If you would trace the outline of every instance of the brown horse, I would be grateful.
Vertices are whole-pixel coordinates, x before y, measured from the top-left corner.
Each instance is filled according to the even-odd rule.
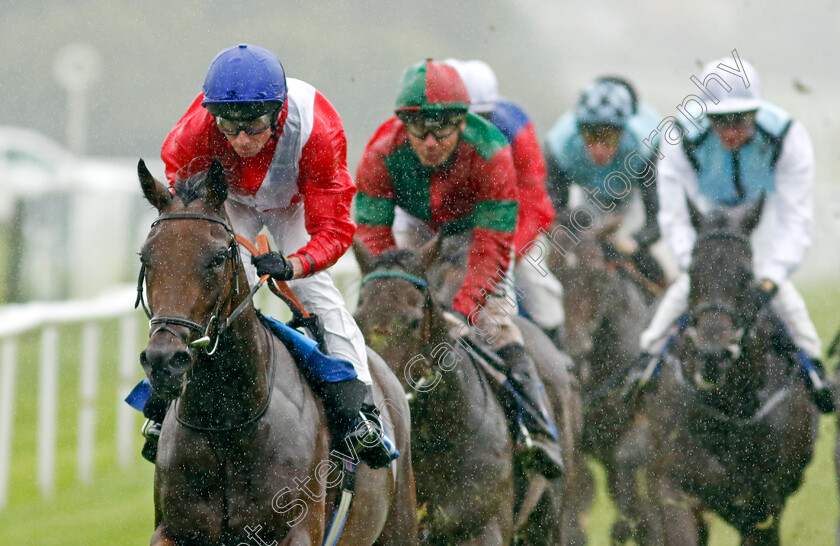
[[[749,235],[760,220],[763,202],[763,198],[753,204],[704,216],[689,202],[689,214],[697,236],[692,255],[688,314],[680,321],[679,333],[670,340],[657,391],[646,398],[652,433],[659,455],[652,467],[649,485],[662,502],[662,535],[655,543],[690,545],[703,541],[692,506],[712,510],[740,532],[743,545],[778,545],[781,513],[789,496],[801,485],[805,468],[812,458],[817,429],[817,412],[799,376],[799,368],[781,347],[788,336],[769,305],[757,312]]]
[[[610,492],[620,517],[611,530],[613,543],[621,544],[633,537],[639,544],[649,544],[647,527],[652,509],[644,490],[647,463],[651,455],[646,415],[638,410],[638,400],[625,401],[622,391],[627,370],[638,356],[641,331],[649,321],[652,310],[638,285],[619,269],[618,263],[609,257],[610,237],[619,226],[617,217],[605,219],[583,230],[564,224],[555,228],[555,237],[564,234],[570,244],[565,245],[564,252],[553,252],[549,259],[549,267],[564,287],[565,334],[563,344],[573,360],[584,396],[584,450],[604,465]]]
[[[322,404],[316,397],[286,347],[264,327],[249,299],[250,290],[224,207],[228,189],[222,168],[215,160],[210,169],[174,186],[174,195],[152,177],[141,160],[137,168],[144,197],[160,212],[141,251],[153,330],[140,360],[157,394],[174,401],[165,420],[159,444],[154,491],[156,528],[152,545],[269,544],[321,544],[343,467],[330,458],[330,441]],[[389,468],[375,470],[358,465],[354,501],[340,541],[340,545],[413,544],[416,540],[415,498],[411,460],[408,413],[400,384],[376,354],[368,352],[376,399],[394,401],[382,409],[402,456]],[[192,348],[193,342],[204,334],[212,340],[205,349]]]
[[[379,350],[412,398],[412,442],[421,518],[421,535],[429,544],[508,545],[514,537],[517,544],[581,544],[585,542],[575,504],[580,495],[570,494],[581,472],[577,446],[581,429],[579,400],[571,388],[566,368],[569,359],[557,351],[549,339],[534,325],[522,325],[526,345],[538,366],[555,409],[566,458],[566,477],[549,483],[543,493],[529,488],[512,459],[512,441],[504,412],[495,395],[496,386],[465,349],[449,336],[442,309],[424,278],[435,257],[432,251],[420,259],[408,251],[392,251],[375,258],[365,246],[357,242],[353,246],[364,277],[356,317],[368,341]]]

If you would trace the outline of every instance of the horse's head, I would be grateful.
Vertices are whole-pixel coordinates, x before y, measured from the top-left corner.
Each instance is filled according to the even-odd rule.
[[[369,345],[397,372],[397,376],[403,381],[402,367],[414,356],[422,353],[427,344],[444,336],[446,331],[441,308],[435,303],[425,278],[428,267],[437,254],[436,244],[430,243],[418,256],[407,250],[389,250],[375,257],[365,244],[357,240],[352,245],[363,276],[358,305],[354,316]]]
[[[764,201],[763,196],[753,204],[726,210],[718,210],[704,216],[689,199],[688,206],[690,219],[697,235],[689,272],[690,283],[689,302],[690,320],[689,335],[700,358],[701,370],[694,370],[695,379],[699,384],[711,387],[724,377],[740,353],[740,341],[744,332],[744,326],[751,317],[744,317],[741,312],[745,298],[751,294],[750,288],[753,283],[752,254],[749,236],[760,220]]]
[[[235,293],[247,293],[247,282],[242,274],[237,245],[223,209],[227,193],[227,184],[221,165],[214,160],[209,170],[195,175],[177,184],[172,191],[153,178],[142,160],[137,164],[140,184],[145,197],[159,212],[140,253],[141,267],[140,292],[144,276],[151,319],[150,341],[141,355],[142,366],[156,392],[167,399],[178,397],[183,391],[187,375],[196,359],[197,352],[193,345],[199,338],[207,336],[218,341],[219,317],[229,312]]]
[[[590,225],[589,229],[579,229],[564,222],[553,231],[562,230],[566,235],[565,239],[572,243],[563,246],[564,253],[553,249],[549,259],[550,268],[560,281],[563,287],[563,304],[566,317],[564,345],[570,356],[576,361],[586,357],[594,348],[594,335],[604,318],[609,305],[611,271],[605,255],[605,244],[618,227],[618,223],[611,218],[601,223]]]

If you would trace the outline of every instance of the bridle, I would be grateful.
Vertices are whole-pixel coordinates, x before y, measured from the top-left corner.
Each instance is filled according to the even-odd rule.
[[[727,315],[737,328],[732,344],[728,346],[727,350],[734,361],[739,360],[743,353],[742,346],[745,340],[751,338],[756,320],[750,318],[744,319],[742,315],[737,308],[725,303],[717,301],[708,301],[689,309],[681,323],[678,334],[684,332],[695,346],[698,340],[698,334],[695,327],[698,321],[703,315],[712,312]],[[736,242],[744,247],[751,262],[752,252],[751,243],[748,237],[730,231],[714,230],[699,236],[694,246],[702,242],[718,240]]]
[[[230,240],[226,257],[232,261],[232,271],[227,290],[221,291],[207,322],[203,325],[183,317],[164,315],[154,315],[147,305],[144,296],[145,264],[141,264],[137,287],[137,297],[134,308],[141,306],[149,319],[150,331],[150,338],[160,331],[168,332],[190,347],[202,347],[208,355],[213,355],[218,349],[222,335],[245,309],[262,283],[257,283],[246,298],[221,322],[219,316],[223,308],[229,309],[233,297],[239,293],[239,268],[240,254],[236,236],[230,226],[224,219],[199,213],[179,213],[161,215],[150,225],[151,229],[163,221],[176,220],[199,220],[212,222],[223,226],[230,236]],[[172,325],[185,327],[197,333],[200,337],[190,343],[178,332],[171,327]],[[211,344],[211,332],[215,326],[215,339]],[[152,330],[153,325],[160,325]]]
[[[751,331],[752,325],[743,325],[743,321],[737,309],[724,303],[718,302],[706,302],[688,310],[689,323],[688,327],[692,327],[702,315],[711,312],[716,312],[726,314],[733,322],[733,324],[740,324],[744,327],[739,332],[739,340],[746,336]],[[698,243],[714,240],[720,240],[733,241],[741,244],[746,248],[747,254],[751,261],[752,254],[751,243],[748,237],[740,234],[721,230],[716,230],[704,234],[699,237],[695,243],[695,248]]]
[[[363,277],[360,284],[360,290],[369,282],[376,279],[398,279],[407,281],[424,294],[423,312],[424,320],[422,336],[422,342],[425,344],[429,342],[431,337],[431,313],[435,303],[431,291],[426,280],[420,277],[403,270],[393,269],[377,271],[368,274]]]
[[[231,260],[232,271],[227,291],[221,291],[210,317],[205,326],[183,317],[163,315],[153,315],[145,302],[144,293],[145,265],[141,265],[138,281],[135,308],[141,305],[149,320],[150,327],[157,324],[157,328],[150,330],[150,338],[160,331],[166,331],[191,347],[203,347],[207,355],[213,355],[218,349],[222,335],[245,309],[263,283],[259,282],[251,289],[248,295],[221,323],[218,316],[223,307],[229,309],[233,296],[238,294],[240,255],[237,237],[228,223],[223,219],[199,213],[178,213],[159,216],[151,225],[152,228],[164,221],[173,220],[201,220],[216,223],[224,227],[230,236],[230,240],[226,257]],[[173,401],[175,418],[183,427],[202,432],[229,432],[240,429],[257,421],[265,414],[270,404],[273,390],[269,385],[273,385],[276,366],[272,365],[270,371],[268,395],[258,411],[244,422],[221,428],[199,426],[187,422],[179,415],[177,401]],[[185,326],[203,336],[189,343],[169,325]],[[210,334],[214,325],[218,325],[212,347]],[[270,362],[273,362],[273,345],[269,344],[272,351]]]

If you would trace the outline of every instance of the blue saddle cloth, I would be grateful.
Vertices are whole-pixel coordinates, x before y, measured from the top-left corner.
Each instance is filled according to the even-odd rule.
[[[259,318],[264,326],[287,347],[307,380],[317,385],[325,383],[334,383],[357,378],[357,374],[353,366],[349,361],[324,354],[320,349],[316,341],[308,337],[299,331],[271,317],[259,314]],[[142,412],[145,404],[152,393],[152,388],[148,379],[143,379],[129,394],[124,400],[133,408]]]
[[[295,358],[301,370],[309,380],[319,383],[332,383],[357,378],[357,374],[353,366],[349,361],[324,354],[320,349],[316,341],[308,337],[299,331],[271,317],[259,314],[260,321],[279,339],[283,342]]]

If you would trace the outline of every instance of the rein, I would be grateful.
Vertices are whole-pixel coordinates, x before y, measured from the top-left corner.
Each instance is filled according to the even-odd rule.
[[[221,428],[205,427],[191,424],[187,422],[180,416],[179,411],[178,399],[172,400],[172,405],[173,413],[178,423],[188,429],[201,432],[210,432],[217,433],[230,432],[250,425],[260,420],[269,408],[272,396],[274,390],[273,386],[276,373],[276,367],[274,364],[274,344],[269,341],[268,345],[270,349],[269,362],[271,363],[270,368],[270,373],[267,384],[268,394],[260,410],[256,412],[254,416],[250,417],[247,421],[226,427]],[[268,334],[263,330],[267,338]]]
[[[795,379],[795,373],[788,374],[788,381],[767,398],[753,415],[747,418],[736,417],[726,414],[702,401],[699,388],[691,382],[687,380],[683,372],[682,361],[667,354],[666,357],[673,365],[677,382],[683,392],[698,403],[694,404],[700,407],[714,419],[742,427],[756,425],[786,398],[790,395],[792,385]]]

